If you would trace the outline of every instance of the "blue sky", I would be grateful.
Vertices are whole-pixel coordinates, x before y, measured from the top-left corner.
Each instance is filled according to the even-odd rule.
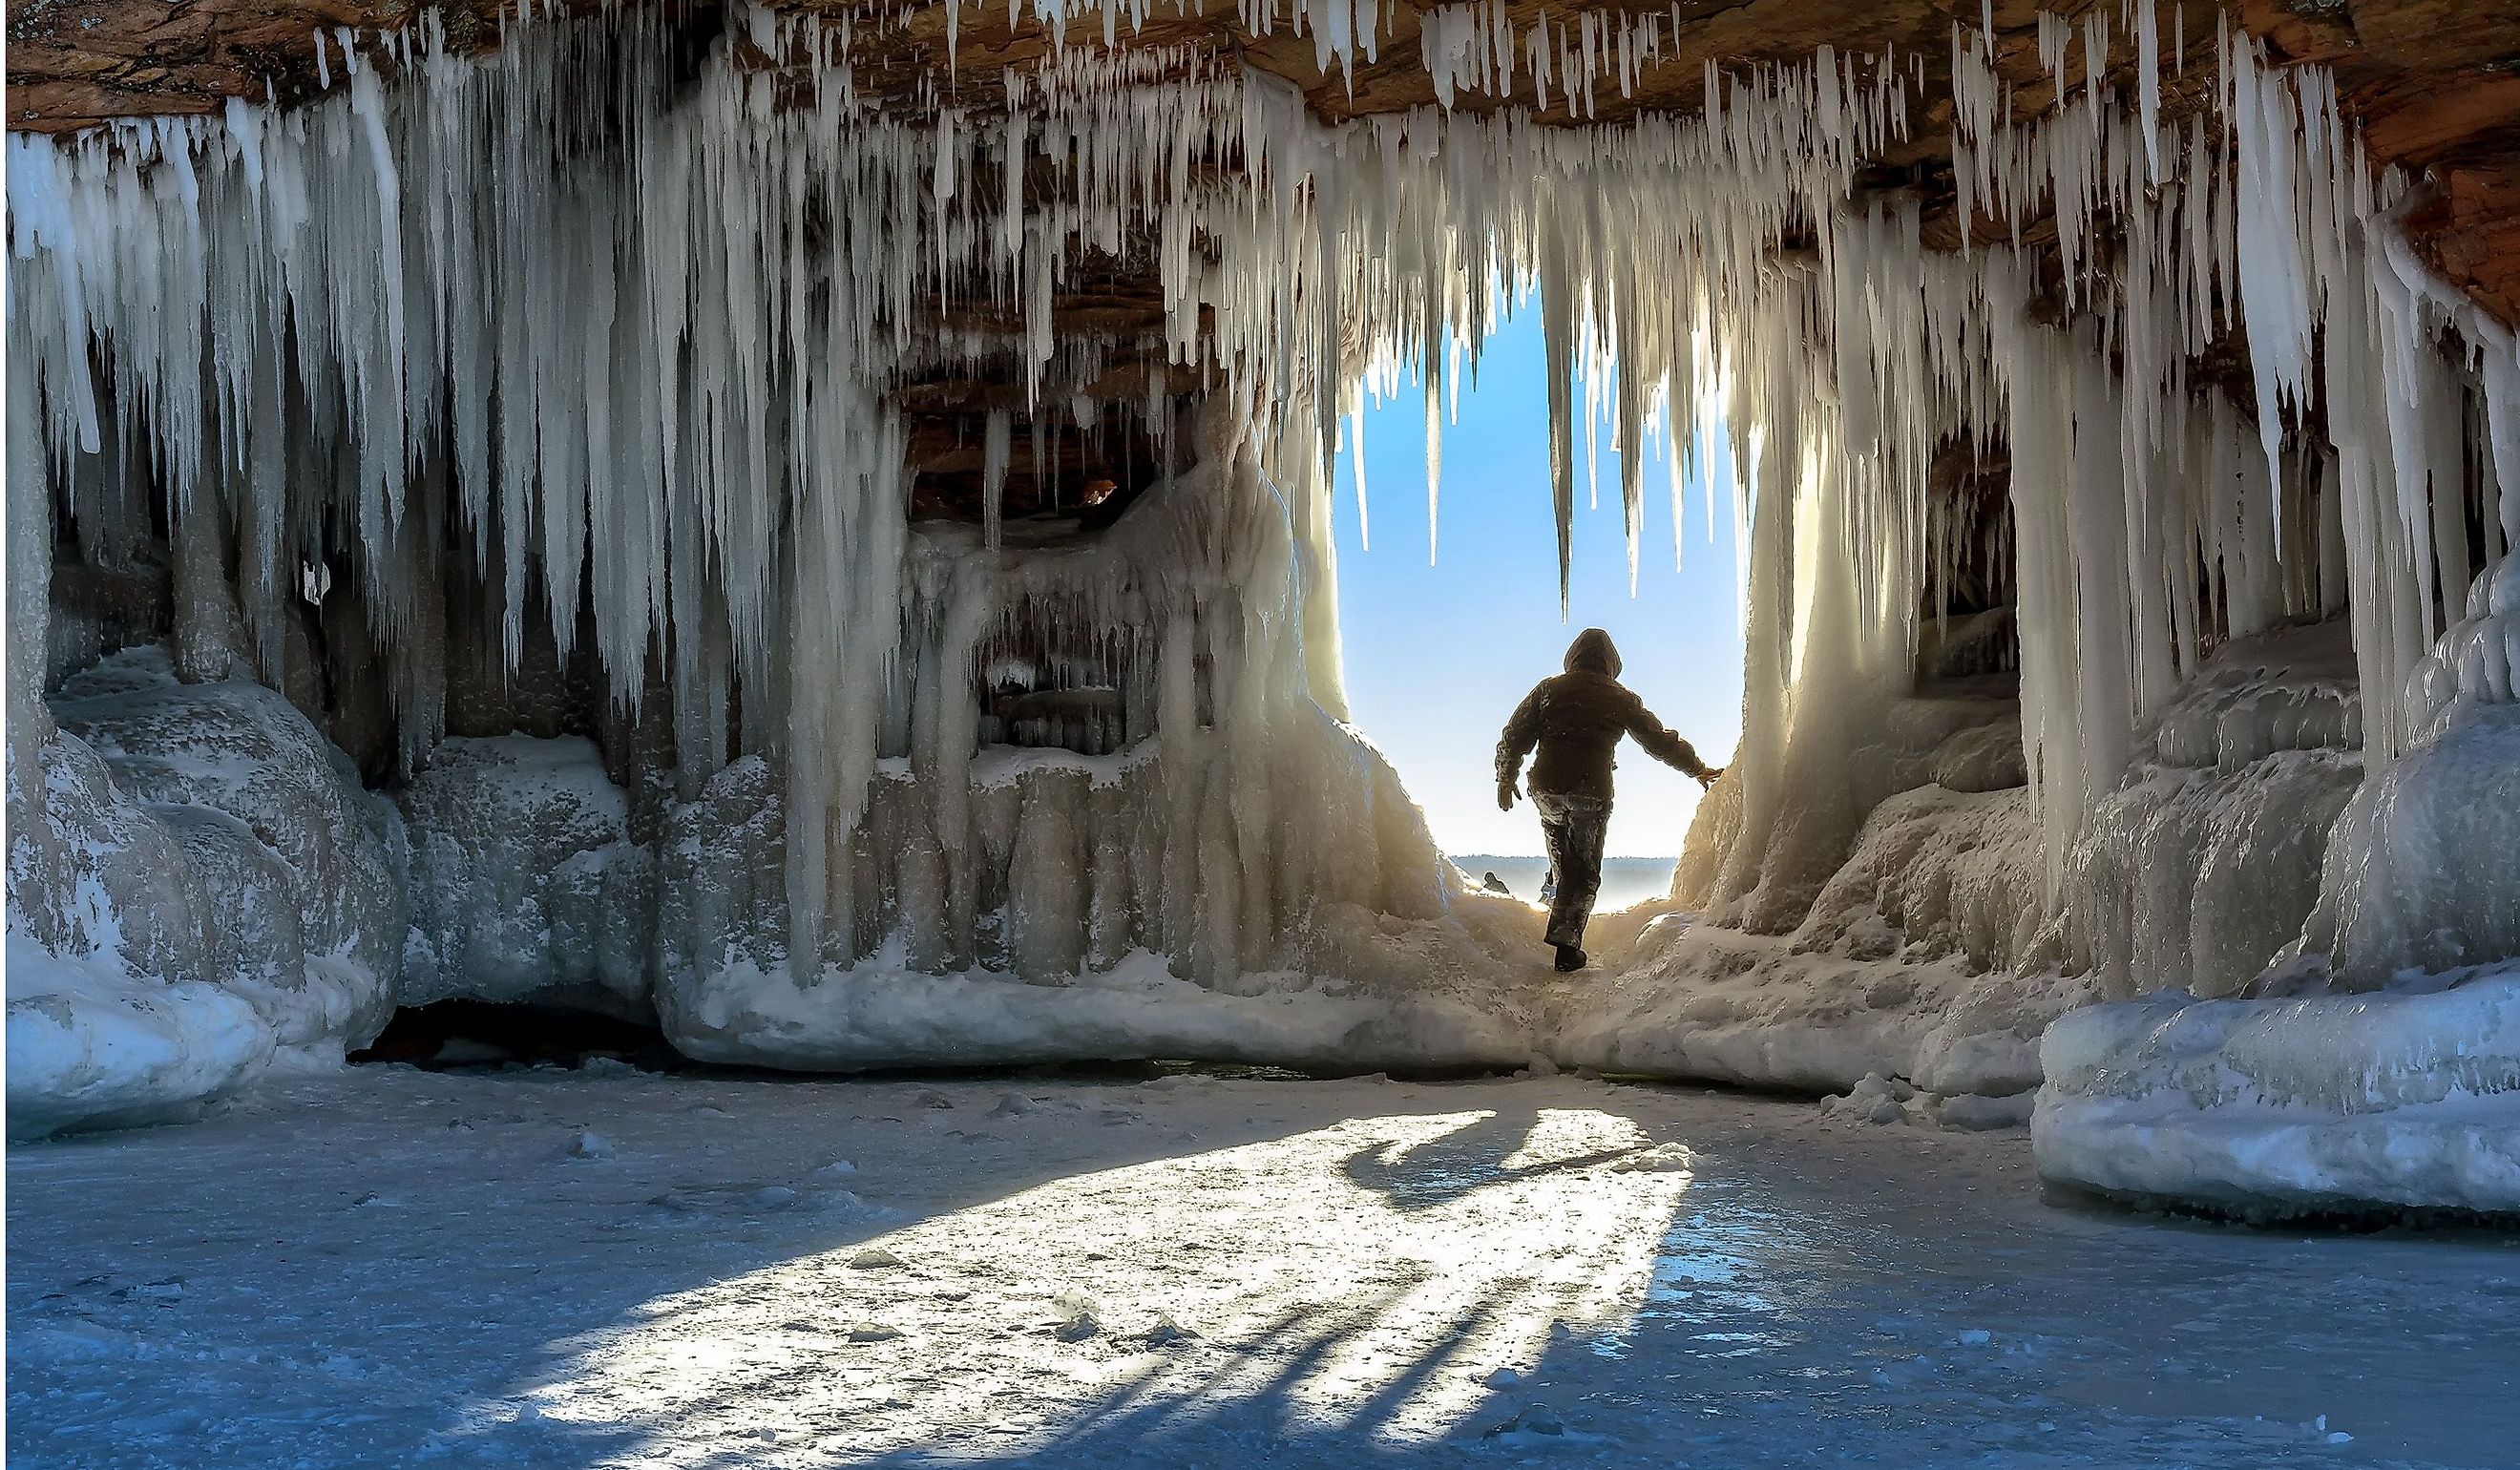
[[[1638,588],[1630,597],[1615,456],[1602,429],[1598,508],[1589,506],[1579,428],[1571,613],[1560,621],[1548,473],[1546,374],[1537,301],[1529,302],[1487,343],[1475,389],[1463,385],[1458,422],[1446,424],[1438,513],[1439,559],[1428,566],[1422,394],[1413,381],[1377,408],[1369,396],[1364,434],[1372,550],[1361,544],[1349,447],[1340,454],[1334,499],[1342,641],[1352,718],[1391,758],[1448,853],[1538,854],[1541,835],[1527,799],[1507,814],[1496,809],[1491,760],[1502,723],[1534,682],[1558,670],[1566,643],[1587,625],[1608,629],[1624,655],[1624,681],[1712,764],[1729,762],[1739,732],[1741,667],[1732,518],[1728,491],[1709,537],[1702,485],[1689,487],[1685,567],[1675,570],[1668,477],[1659,437],[1649,445]],[[1647,758],[1630,742],[1622,746],[1608,852],[1613,855],[1677,855],[1699,793],[1696,783]]]

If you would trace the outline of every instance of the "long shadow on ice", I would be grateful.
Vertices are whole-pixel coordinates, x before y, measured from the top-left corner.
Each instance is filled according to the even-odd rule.
[[[1266,1374],[1146,1375],[992,1448],[969,1441],[874,1457],[880,1465],[1525,1463],[1535,1454],[1613,1465],[2318,1466],[2507,1466],[2520,1363],[2520,1247],[2490,1235],[2346,1237],[2193,1226],[2044,1208],[2029,1185],[2017,1139],[1945,1138],[1823,1124],[1793,1104],[1736,1097],[1709,1103],[1738,1116],[1706,1119],[1696,1178],[1652,1242],[1649,1277],[1619,1312],[1557,1316],[1519,1373],[1464,1377],[1459,1345],[1488,1323],[1531,1314],[1510,1283],[1487,1292],[1362,1402],[1324,1393],[1325,1341],[1368,1342],[1386,1332],[1397,1302],[1379,1297],[1286,1334],[1301,1346]],[[1349,1154],[1349,1176],[1413,1209],[1509,1156],[1531,1125],[1518,1110],[1502,1109],[1421,1142]]]
[[[578,1340],[639,1318],[657,1302],[788,1261],[816,1258],[1078,1169],[1113,1168],[1278,1135],[1288,1124],[1200,1119],[1208,1137],[1099,1122],[1031,1143],[1006,1096],[1058,1095],[1060,1085],[693,1082],[555,1072],[461,1077],[378,1067],[291,1087],[198,1125],[76,1138],[9,1149],[9,1460],[32,1466],[167,1460],[198,1465],[214,1447],[225,1462],[402,1463],[431,1431],[452,1430],[452,1453],[525,1427],[542,1456],[563,1443],[597,1453],[604,1438],[541,1418],[521,1399]]]
[[[1368,1144],[1348,1155],[1341,1169],[1351,1182],[1384,1196],[1395,1209],[1424,1209],[1449,1203],[1493,1185],[1565,1171],[1589,1169],[1637,1153],[1645,1146],[1642,1141],[1530,1162],[1514,1162],[1531,1141],[1538,1112],[1528,1107],[1498,1109],[1442,1136],[1422,1142]]]

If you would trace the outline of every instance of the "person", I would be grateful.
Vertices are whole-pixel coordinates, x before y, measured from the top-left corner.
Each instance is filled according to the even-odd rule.
[[[1532,802],[1541,820],[1553,887],[1547,942],[1555,947],[1555,968],[1562,973],[1581,969],[1588,960],[1580,943],[1598,890],[1604,839],[1612,803],[1613,752],[1622,735],[1633,736],[1649,755],[1709,785],[1724,773],[1703,763],[1688,742],[1665,727],[1618,678],[1622,661],[1607,632],[1590,627],[1576,637],[1563,659],[1564,672],[1539,683],[1507,721],[1496,754],[1499,806],[1510,812],[1516,800],[1525,756],[1533,755],[1528,780]]]

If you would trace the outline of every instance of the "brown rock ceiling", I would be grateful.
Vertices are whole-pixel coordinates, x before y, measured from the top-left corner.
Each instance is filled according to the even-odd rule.
[[[2440,196],[2410,222],[2420,247],[2435,265],[2506,322],[2520,322],[2520,0],[2237,0],[2236,17],[2281,58],[2329,64],[2376,159],[2431,175]],[[10,9],[7,106],[12,130],[66,131],[116,116],[211,112],[230,95],[301,100],[316,90],[313,31],[343,24],[369,31],[406,26],[423,7],[407,0],[30,0]],[[1929,231],[1956,245],[1958,221],[1930,218],[1936,187],[1948,177],[1949,36],[1955,15],[1974,23],[1980,0],[1680,0],[1683,26],[1666,60],[1647,69],[1633,100],[1601,87],[1598,116],[1612,121],[1641,110],[1695,110],[1704,65],[1802,58],[1823,43],[1851,53],[1892,48],[1923,58],[1927,76],[1911,143],[1887,159],[1929,195]],[[1185,0],[1179,12],[1158,2],[1156,18],[1121,41],[1131,47],[1189,45],[1292,80],[1326,118],[1406,110],[1435,100],[1418,56],[1419,16],[1430,0],[1400,0],[1375,61],[1359,60],[1353,77],[1316,67],[1312,42],[1282,26],[1263,37],[1241,26],[1235,0]],[[1051,40],[1039,24],[1008,25],[1003,8],[984,2],[964,7],[956,64],[947,67],[944,10],[931,6],[858,50],[860,88],[877,97],[954,92],[957,82],[995,89],[1000,68],[1045,57]],[[1995,6],[2000,68],[2030,107],[2049,101],[2051,89],[2035,52],[2036,0],[2003,0]],[[2213,74],[2213,9],[2188,0],[2184,68],[2164,86],[2172,113],[2193,105]],[[500,0],[457,0],[437,8],[458,47],[495,45]],[[2119,0],[2048,0],[2044,7],[2071,17],[2101,6],[2115,17]],[[2118,81],[2132,75],[2133,43],[2122,35],[2112,57]],[[1508,0],[1518,28],[1542,12],[1541,0]],[[1081,42],[1099,41],[1099,21],[1089,16],[1070,29]],[[2175,5],[2162,5],[2162,38],[2169,50]],[[1462,97],[1465,110],[1499,106],[1492,98]],[[2082,74],[2079,41],[2069,53],[2069,75]],[[802,1],[836,13],[831,0]]]
[[[2327,63],[2374,158],[2430,178],[2434,193],[2408,221],[2420,253],[2501,321],[2520,324],[2520,0],[2234,0],[2234,18],[2282,60]],[[212,112],[231,95],[295,101],[316,93],[313,30],[344,24],[371,31],[408,25],[423,7],[407,0],[31,0],[10,10],[7,102],[11,129],[65,132],[113,116]],[[1908,142],[1880,160],[1859,185],[1914,192],[1924,200],[1928,240],[1949,248],[1959,239],[1949,179],[1950,40],[1954,16],[1976,24],[1982,0],[1680,0],[1681,32],[1630,100],[1605,81],[1597,88],[1599,120],[1619,120],[1642,110],[1695,111],[1705,65],[1802,59],[1823,43],[1853,54],[1895,50],[1921,58],[1926,75]],[[1179,46],[1287,77],[1326,119],[1406,110],[1435,101],[1419,57],[1419,19],[1432,0],[1399,0],[1374,61],[1359,59],[1352,76],[1316,67],[1312,41],[1282,26],[1263,37],[1241,26],[1235,0],[1157,0],[1155,17],[1120,43],[1133,48]],[[999,96],[1001,68],[1039,61],[1053,50],[1041,25],[1007,23],[1005,6],[989,0],[963,8],[952,67],[946,55],[944,10],[928,6],[874,40],[861,33],[854,58],[860,94],[904,105],[968,86]],[[976,502],[975,423],[986,405],[916,401],[958,391],[944,382],[905,384],[924,494],[941,501]],[[2052,86],[2036,54],[2036,13],[2044,8],[2074,17],[2101,7],[2118,25],[2119,0],[1998,0],[1998,67],[2029,108],[2052,101]],[[2203,0],[2187,0],[2184,58],[2171,56],[2175,4],[2160,4],[2165,111],[2175,117],[2201,105],[2215,73],[2214,9]],[[1151,280],[1063,304],[1066,327],[1122,325],[1154,309]],[[1131,484],[1146,472],[1131,444],[1124,468],[1072,438],[1055,444],[1056,475],[1068,486],[1105,478]],[[456,0],[436,8],[460,50],[495,45],[501,0]],[[1010,501],[1044,499],[1029,475],[1022,429]],[[2110,61],[2113,79],[2132,88],[2133,38],[2120,33]],[[1595,0],[1572,8],[1669,13],[1669,5]],[[1507,0],[1518,32],[1543,10],[1540,0]],[[1100,43],[1100,18],[1087,15],[1069,32],[1079,44]],[[1457,108],[1494,109],[1497,100],[1464,94]],[[2079,40],[2068,53],[2068,76],[2085,72]],[[835,0],[796,0],[790,8],[847,9]],[[1569,121],[1562,98],[1545,115]],[[772,64],[745,45],[740,61]],[[1511,105],[1532,100],[1526,76]]]

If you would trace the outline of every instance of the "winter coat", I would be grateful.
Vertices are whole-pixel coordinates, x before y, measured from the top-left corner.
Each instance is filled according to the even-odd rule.
[[[1515,781],[1526,754],[1536,750],[1527,780],[1530,791],[1609,799],[1612,793],[1613,752],[1622,735],[1632,735],[1649,755],[1694,778],[1708,772],[1688,742],[1668,729],[1616,678],[1622,662],[1607,633],[1595,627],[1576,637],[1564,658],[1564,673],[1542,681],[1514,711],[1506,726],[1495,756],[1500,788]]]

